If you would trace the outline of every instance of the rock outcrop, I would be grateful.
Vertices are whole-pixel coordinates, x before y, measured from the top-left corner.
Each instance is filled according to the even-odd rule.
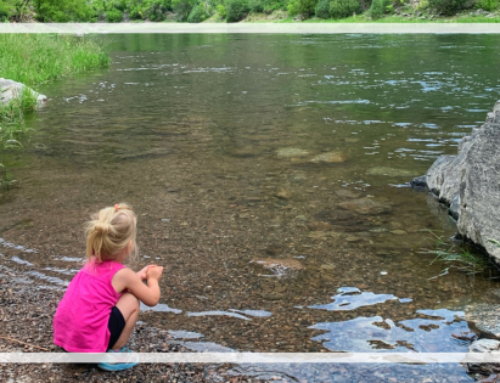
[[[467,239],[485,248],[495,261],[500,265],[500,249],[488,240],[493,239],[500,240],[500,101],[495,104],[493,112],[488,113],[486,121],[480,128],[474,128],[470,135],[463,138],[458,146],[458,154],[454,156],[447,155],[439,157],[427,172],[425,180],[429,191],[438,196],[440,202],[447,204],[450,208],[450,213],[457,221],[457,231]],[[420,185],[423,180],[419,180]]]
[[[32,93],[37,99],[37,103],[40,104],[44,103],[47,99],[47,97],[37,92],[21,83],[8,79],[0,78],[0,104],[9,104],[13,100],[22,96],[23,91],[28,91]]]

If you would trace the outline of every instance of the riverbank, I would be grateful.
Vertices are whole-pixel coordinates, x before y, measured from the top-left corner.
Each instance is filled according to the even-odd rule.
[[[13,86],[12,82],[4,81],[0,83],[0,144],[0,149],[22,147],[21,138],[26,132],[24,121],[25,115],[33,112],[40,104],[36,90],[29,89],[41,84],[66,76],[108,66],[110,61],[104,47],[95,39],[70,36],[19,34],[0,34],[0,79],[12,80],[21,83]]]

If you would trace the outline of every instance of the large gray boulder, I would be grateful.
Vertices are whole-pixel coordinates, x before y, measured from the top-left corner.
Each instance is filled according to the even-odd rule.
[[[43,104],[47,100],[46,96],[39,93],[19,82],[14,81],[8,79],[0,78],[0,104],[9,104],[13,100],[22,96],[23,91],[28,91],[32,93],[37,99],[37,104]]]
[[[500,239],[500,101],[495,104],[493,112],[488,113],[486,121],[480,128],[474,128],[470,135],[463,138],[460,143],[457,156],[442,156],[437,159],[426,174],[426,180],[429,191],[437,195],[440,201],[450,206],[450,214],[457,219],[457,229],[459,233],[476,244],[483,246],[496,262],[500,265],[500,249],[490,242],[489,239]]]

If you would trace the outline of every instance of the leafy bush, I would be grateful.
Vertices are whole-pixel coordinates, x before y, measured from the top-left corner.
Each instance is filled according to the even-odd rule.
[[[80,21],[84,22],[89,21],[95,16],[95,13],[89,5],[85,1],[77,0],[34,0],[34,7],[37,13],[38,20],[46,22],[59,22]]]
[[[430,7],[447,16],[453,15],[464,8],[467,0],[429,0]]]
[[[106,21],[110,23],[114,23],[121,22],[123,19],[123,12],[115,8],[111,9],[106,12]]]
[[[360,3],[356,0],[333,0],[330,4],[330,13],[332,18],[343,18],[351,16],[354,12],[358,12],[360,8]]]
[[[287,11],[290,16],[301,15],[305,16],[309,16],[313,14],[315,5],[315,0],[290,0],[287,5]]]
[[[187,19],[188,22],[193,23],[198,23],[203,21],[207,19],[209,16],[205,9],[205,7],[203,4],[199,4],[193,8],[190,14]]]
[[[370,14],[373,20],[374,19],[378,19],[382,17],[384,13],[385,8],[384,4],[384,0],[373,0],[370,9]]]
[[[420,11],[426,10],[429,6],[429,1],[427,0],[421,0],[421,2],[417,5],[416,9]]]
[[[261,13],[264,12],[264,2],[261,0],[250,0],[249,3],[249,7],[251,12],[257,13]]]
[[[481,0],[479,3],[479,7],[487,11],[492,12],[498,7],[498,0]]]
[[[320,18],[325,19],[331,18],[330,17],[330,4],[329,0],[320,0],[316,6],[315,9],[315,15]]]
[[[196,3],[196,0],[172,0],[172,8],[175,13],[176,13],[178,20],[183,21],[187,19]]]
[[[216,7],[217,12],[220,18],[221,18],[225,19],[227,14],[225,6],[222,4],[218,4]]]
[[[245,0],[227,0],[225,5],[226,13],[226,22],[236,22],[241,20],[247,15],[250,10],[248,2]]]
[[[0,2],[0,21],[4,21],[8,19],[11,15],[12,10],[10,5],[5,2]]]

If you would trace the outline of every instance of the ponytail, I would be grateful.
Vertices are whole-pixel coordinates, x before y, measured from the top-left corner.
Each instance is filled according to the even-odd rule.
[[[96,214],[92,216],[92,220],[87,222],[85,230],[86,238],[86,255],[89,261],[93,258],[99,263],[105,260],[111,259],[115,259],[118,254],[129,245],[132,240],[134,248],[132,252],[133,256],[137,255],[136,237],[136,216],[129,205],[122,203],[114,206],[102,209]]]

